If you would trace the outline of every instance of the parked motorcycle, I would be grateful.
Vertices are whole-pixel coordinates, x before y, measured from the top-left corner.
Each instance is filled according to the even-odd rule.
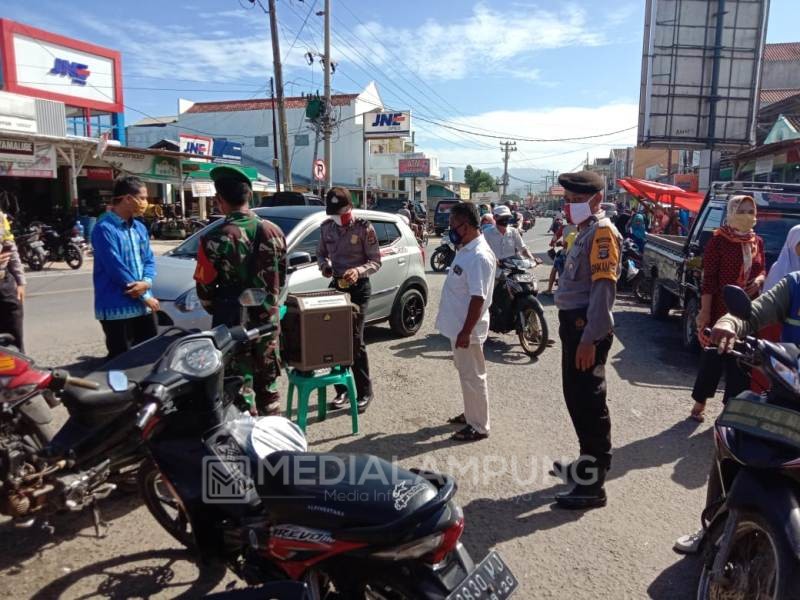
[[[84,250],[86,247],[86,241],[80,234],[79,230],[74,224],[60,234],[55,228],[45,224],[41,223],[34,226],[39,227],[47,255],[47,262],[65,262],[71,269],[76,270],[80,268],[83,264],[84,258]]]
[[[649,285],[643,269],[643,258],[635,242],[630,238],[626,238],[623,242],[621,248],[621,273],[617,283],[617,291],[633,291],[634,295],[638,302],[643,303],[650,303],[649,289]]]
[[[800,469],[800,348],[793,344],[776,344],[752,336],[735,344],[733,353],[742,364],[760,370],[771,381],[771,390],[762,396],[748,391],[728,401],[715,424],[715,466],[710,477],[718,477],[722,492],[720,499],[706,508],[701,517],[705,531],[703,568],[697,590],[697,600],[724,598],[759,598],[774,600],[794,599],[800,586]],[[733,286],[725,286],[724,295],[729,312],[746,320],[750,314],[751,302],[745,291]]]
[[[73,377],[65,371],[38,368],[31,359],[8,346],[0,347],[0,513],[13,517],[20,526],[31,526],[37,517],[63,510],[78,511],[92,506],[99,536],[101,522],[96,502],[108,496],[118,485],[132,483],[131,476],[144,458],[143,446],[135,426],[135,418],[139,405],[139,379],[150,371],[155,360],[163,354],[167,347],[187,332],[173,328],[110,361],[101,369],[82,378]],[[52,408],[62,401],[70,414],[62,429],[55,431]]]
[[[490,330],[497,333],[508,333],[516,330],[521,345],[526,354],[532,357],[540,355],[547,346],[549,333],[542,306],[537,297],[538,293],[536,277],[528,271],[534,266],[530,260],[517,257],[512,257],[501,260],[490,309]]]
[[[464,526],[462,509],[452,500],[457,486],[452,478],[424,471],[402,469],[375,456],[308,453],[301,429],[283,417],[251,418],[228,408],[223,365],[229,357],[272,333],[275,327],[269,324],[246,329],[221,327],[187,336],[170,349],[143,383],[145,402],[136,420],[153,461],[139,473],[141,494],[152,514],[173,537],[196,551],[203,561],[222,561],[250,585],[289,579],[306,583],[314,599],[434,599],[479,597],[509,598],[518,584],[496,551],[489,554],[477,567],[460,541]]]
[[[47,258],[47,253],[44,242],[41,239],[41,233],[39,228],[29,226],[22,230],[14,233],[14,235],[21,261],[33,271],[39,271],[43,269]]]
[[[456,250],[455,246],[450,239],[448,234],[450,230],[446,230],[442,236],[440,244],[431,255],[430,263],[431,267],[434,272],[444,272],[452,263],[456,254]]]

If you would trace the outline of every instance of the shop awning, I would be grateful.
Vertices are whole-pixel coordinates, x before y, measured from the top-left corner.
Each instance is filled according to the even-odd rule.
[[[638,198],[666,205],[673,205],[697,213],[702,205],[704,198],[702,194],[687,191],[679,187],[668,184],[628,177],[618,180],[618,184],[627,191]]]
[[[222,165],[209,162],[203,162],[183,161],[182,166],[184,173],[188,175],[190,180],[210,180],[210,171],[214,168]],[[258,180],[258,173],[257,168],[237,165],[236,166],[240,169],[253,181]]]

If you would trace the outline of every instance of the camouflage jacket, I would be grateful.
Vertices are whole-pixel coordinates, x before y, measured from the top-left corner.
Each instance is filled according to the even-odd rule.
[[[263,220],[248,210],[229,213],[221,226],[214,229],[201,239],[198,248],[197,264],[194,276],[198,297],[205,308],[213,314],[215,300],[237,294],[247,288],[262,288],[268,293],[266,305],[273,320],[277,321],[280,292],[286,281],[286,242],[282,231],[274,224],[267,220]],[[253,241],[258,227],[263,228],[255,260],[250,259]],[[252,272],[248,272],[253,264]]]

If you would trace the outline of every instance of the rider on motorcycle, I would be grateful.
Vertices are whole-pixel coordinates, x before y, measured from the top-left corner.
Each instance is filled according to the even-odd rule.
[[[499,262],[506,258],[520,255],[530,259],[535,260],[532,254],[526,246],[518,229],[509,225],[512,219],[511,210],[506,206],[498,206],[493,212],[495,223],[495,227],[484,232],[486,239]]]

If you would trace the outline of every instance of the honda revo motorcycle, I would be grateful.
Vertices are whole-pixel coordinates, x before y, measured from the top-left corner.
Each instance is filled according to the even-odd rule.
[[[778,344],[752,337],[735,344],[733,353],[742,364],[758,369],[770,380],[772,389],[767,394],[759,395],[749,391],[729,400],[715,424],[715,461],[711,476],[717,479],[721,492],[719,499],[704,509],[702,520],[705,532],[703,568],[697,591],[698,600],[729,598],[776,600],[797,599],[800,585],[800,348],[793,344]],[[727,285],[724,294],[729,312],[745,320],[750,316],[750,298],[739,288]]]
[[[270,323],[249,329],[220,327],[185,337],[174,345],[143,382],[145,403],[136,419],[153,462],[139,471],[140,491],[150,511],[172,536],[197,552],[203,561],[222,561],[250,585],[287,579],[306,583],[314,600],[490,598],[509,598],[518,582],[494,551],[476,567],[460,540],[464,525],[462,509],[452,500],[457,486],[452,478],[429,472],[403,469],[376,456],[308,453],[301,429],[283,417],[254,418],[232,409],[226,399],[224,365],[229,356],[274,333]]]
[[[135,483],[135,470],[144,458],[143,445],[135,425],[139,394],[137,382],[140,376],[150,372],[153,364],[175,340],[187,332],[172,329],[130,350],[84,378],[73,377],[65,371],[38,368],[30,358],[9,347],[0,347],[0,513],[13,517],[18,526],[32,526],[37,519],[62,510],[78,511],[92,506],[98,535],[101,522],[96,502],[106,497],[120,484]],[[70,415],[61,429],[55,431],[53,414],[50,409],[62,401]]]
[[[530,260],[517,257],[512,257],[501,260],[499,267],[490,310],[490,330],[497,333],[516,332],[523,350],[531,357],[535,357],[542,353],[547,346],[549,333],[542,306],[537,297],[538,293],[536,277],[528,271],[534,266]]]

